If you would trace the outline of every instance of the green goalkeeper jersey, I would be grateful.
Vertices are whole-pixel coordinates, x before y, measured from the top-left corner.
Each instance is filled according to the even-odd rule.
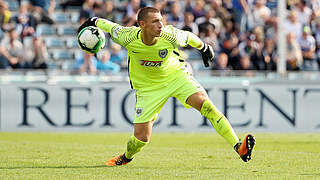
[[[182,62],[178,52],[178,47],[183,47],[187,45],[191,33],[177,29],[170,25],[163,27],[162,31],[158,40],[154,45],[147,45],[142,42],[141,35],[141,31],[140,27],[124,27],[118,24],[109,21],[105,19],[99,19],[97,22],[97,26],[103,30],[110,33],[113,41],[125,47],[128,51],[128,70],[132,88],[135,89],[150,88],[155,86],[160,87],[181,75],[178,71],[184,68],[185,64]],[[192,44],[198,45],[199,42]],[[191,42],[195,42],[194,38]]]

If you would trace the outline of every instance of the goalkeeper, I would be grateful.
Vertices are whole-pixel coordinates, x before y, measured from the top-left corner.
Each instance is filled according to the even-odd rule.
[[[139,27],[125,27],[105,19],[94,17],[88,19],[79,27],[78,32],[88,26],[96,26],[109,33],[114,41],[124,47],[128,50],[128,68],[131,87],[136,91],[136,105],[134,119],[134,133],[130,138],[127,144],[126,152],[107,161],[106,166],[115,166],[124,165],[130,162],[134,157],[149,141],[151,136],[153,124],[157,117],[161,109],[169,97],[175,97],[187,108],[193,107],[197,110],[210,121],[216,131],[229,143],[245,162],[251,160],[251,154],[255,141],[254,137],[251,133],[245,136],[244,142],[240,142],[237,136],[226,118],[214,105],[210,100],[203,87],[195,80],[186,67],[186,63],[179,55],[178,47],[184,47],[189,45],[197,49],[202,53],[203,62],[207,68],[215,55],[211,46],[201,41],[197,36],[190,32],[179,30],[170,25],[164,26],[162,22],[162,16],[157,8],[150,7],[146,7],[139,10],[137,17]]]

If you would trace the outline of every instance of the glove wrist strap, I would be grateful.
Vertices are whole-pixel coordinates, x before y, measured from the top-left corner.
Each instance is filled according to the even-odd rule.
[[[203,45],[200,51],[203,52],[205,52],[206,51],[208,46],[207,45],[207,44],[203,42]]]

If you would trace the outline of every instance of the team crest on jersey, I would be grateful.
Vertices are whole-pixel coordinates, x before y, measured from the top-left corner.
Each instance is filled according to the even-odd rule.
[[[161,58],[165,58],[167,56],[168,52],[168,50],[166,49],[162,49],[164,50],[159,50],[159,55]]]
[[[137,108],[136,111],[137,118],[138,117],[141,115],[143,108]]]

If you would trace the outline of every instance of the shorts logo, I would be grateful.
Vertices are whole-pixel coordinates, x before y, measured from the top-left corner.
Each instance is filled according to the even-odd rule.
[[[140,60],[140,64],[143,66],[152,67],[160,67],[162,65],[162,61],[154,61]]]
[[[164,50],[159,50],[159,55],[161,58],[165,58],[167,56],[168,52],[168,50],[166,49],[162,49]]]
[[[143,109],[142,108],[138,108],[137,107],[136,112],[137,117],[139,117],[141,114]]]

